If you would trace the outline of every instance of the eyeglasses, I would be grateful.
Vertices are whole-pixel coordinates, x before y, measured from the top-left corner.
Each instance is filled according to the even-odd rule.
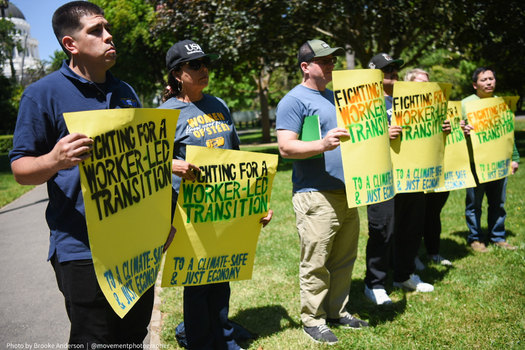
[[[197,71],[202,68],[201,67],[202,65],[207,68],[210,68],[211,64],[211,60],[210,57],[206,56],[200,59],[196,59],[189,61],[183,63],[182,65],[189,65],[190,68],[196,71]]]
[[[321,65],[328,65],[332,63],[335,64],[337,61],[337,57],[330,57],[332,58],[326,57],[328,58],[323,58],[309,61],[312,62],[314,62]]]
[[[395,70],[396,71],[398,71],[398,67],[394,65],[389,65],[387,66],[382,68],[381,70],[385,73],[391,73]]]

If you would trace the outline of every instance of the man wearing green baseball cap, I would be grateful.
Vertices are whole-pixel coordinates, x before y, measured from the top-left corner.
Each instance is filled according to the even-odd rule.
[[[338,340],[326,324],[352,329],[367,327],[368,323],[355,318],[346,311],[345,307],[348,301],[353,267],[356,259],[359,233],[359,217],[356,208],[349,209],[347,204],[340,148],[340,137],[350,137],[346,129],[337,127],[336,111],[333,92],[325,87],[332,79],[332,72],[338,56],[345,55],[345,50],[340,47],[331,47],[322,40],[310,40],[303,44],[299,50],[298,61],[303,77],[302,82],[290,91],[277,105],[276,120],[277,135],[280,153],[285,158],[299,159],[294,162],[292,178],[293,186],[293,204],[296,215],[296,223],[301,244],[300,281],[301,317],[304,327],[304,332],[313,340],[320,343],[335,344]],[[313,141],[303,141],[299,139],[305,118],[311,116],[319,117],[320,139]]]

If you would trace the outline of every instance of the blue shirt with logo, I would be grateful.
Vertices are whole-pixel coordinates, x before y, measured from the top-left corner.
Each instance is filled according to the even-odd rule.
[[[175,97],[173,97],[160,106],[161,109],[180,109],[180,114],[177,123],[174,145],[173,159],[186,160],[186,146],[191,145],[212,148],[218,148],[239,150],[240,140],[236,131],[234,123],[231,117],[229,109],[224,101],[217,97],[203,94],[203,98],[198,101],[186,103],[179,100]],[[176,194],[179,191],[181,180],[180,176],[172,175],[172,185]]]

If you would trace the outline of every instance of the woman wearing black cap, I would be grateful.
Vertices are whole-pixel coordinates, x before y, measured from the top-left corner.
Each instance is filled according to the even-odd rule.
[[[175,209],[180,186],[182,179],[192,181],[196,179],[194,171],[200,171],[199,167],[186,161],[186,145],[239,150],[240,141],[227,105],[222,99],[201,92],[208,86],[210,63],[220,56],[216,54],[205,54],[199,45],[190,40],[176,42],[167,52],[166,63],[169,75],[163,103],[159,108],[180,110],[175,137],[172,170],[173,199],[172,208],[172,216]],[[184,287],[184,324],[188,349],[219,349],[236,350],[241,349],[233,338],[233,327],[228,321],[230,287],[228,282],[204,285]],[[271,219],[272,213],[270,209],[268,216],[260,220],[264,227]]]

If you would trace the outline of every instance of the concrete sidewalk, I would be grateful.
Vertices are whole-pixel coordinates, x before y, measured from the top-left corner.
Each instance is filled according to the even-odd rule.
[[[36,344],[45,349],[68,343],[70,325],[67,316],[62,295],[57,286],[53,268],[47,260],[49,245],[49,231],[45,218],[45,211],[48,201],[46,185],[41,185],[4,207],[0,209],[0,348],[11,348],[22,345],[26,349],[34,349]],[[160,300],[157,287],[154,310],[149,334],[144,343],[149,344],[151,348],[159,348],[160,340],[159,336],[161,317],[159,308]]]
[[[34,349],[34,344],[66,344],[69,337],[69,322],[65,309],[63,296],[58,289],[53,269],[50,263],[46,262],[49,246],[49,231],[44,215],[48,200],[46,186],[39,186],[0,210],[0,327],[1,331],[0,347],[9,348],[9,344],[30,344]]]

